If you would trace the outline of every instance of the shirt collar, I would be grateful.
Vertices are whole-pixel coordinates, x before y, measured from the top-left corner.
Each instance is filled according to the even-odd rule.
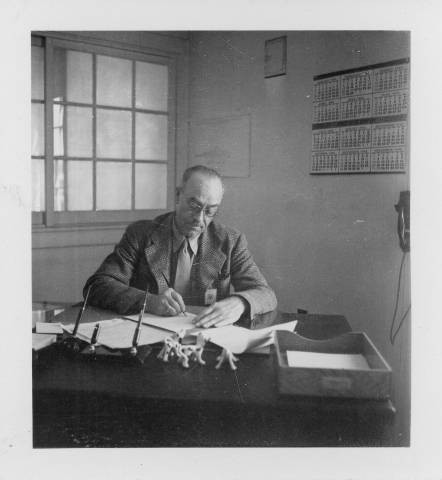
[[[172,224],[173,238],[173,250],[175,254],[181,246],[182,242],[186,239],[194,256],[196,255],[198,250],[198,241],[199,235],[195,237],[191,238],[187,238],[179,232],[176,226],[175,219],[174,217]]]

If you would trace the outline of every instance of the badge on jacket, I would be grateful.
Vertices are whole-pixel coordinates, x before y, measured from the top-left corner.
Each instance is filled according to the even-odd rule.
[[[217,289],[211,288],[213,289],[207,289],[205,292],[205,298],[204,296],[205,305],[210,305],[216,302],[217,296]]]

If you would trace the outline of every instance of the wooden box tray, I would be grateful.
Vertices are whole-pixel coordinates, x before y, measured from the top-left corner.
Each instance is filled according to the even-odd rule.
[[[332,397],[339,397],[384,399],[389,397],[391,388],[392,372],[390,367],[365,333],[359,332],[347,333],[335,338],[326,340],[313,340],[307,339],[295,333],[283,331],[276,331],[273,352],[279,393],[286,395],[302,395]],[[312,352],[326,354],[346,354],[346,356],[360,354],[366,362],[367,368],[329,368],[326,364],[326,356],[324,354],[321,366],[289,366],[287,352]]]

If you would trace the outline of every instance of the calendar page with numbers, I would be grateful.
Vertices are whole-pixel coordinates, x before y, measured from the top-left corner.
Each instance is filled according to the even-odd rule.
[[[313,110],[311,174],[406,172],[408,115],[409,107],[409,59],[405,58],[384,63],[315,76],[313,88]]]

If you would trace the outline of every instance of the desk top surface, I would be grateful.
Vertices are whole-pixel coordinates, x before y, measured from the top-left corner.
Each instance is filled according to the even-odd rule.
[[[98,413],[93,413],[94,418],[102,414],[103,405],[110,399],[118,401],[117,412],[129,404],[143,410],[152,408],[156,411],[161,408],[169,409],[164,418],[171,418],[178,412],[195,411],[196,429],[203,428],[201,415],[208,411],[216,412],[210,418],[242,412],[240,416],[247,425],[249,421],[254,422],[263,415],[276,415],[278,428],[274,419],[270,421],[276,439],[271,445],[285,445],[280,439],[279,430],[286,428],[290,438],[294,431],[306,432],[298,423],[310,417],[319,433],[309,431],[309,440],[298,438],[293,445],[320,445],[328,435],[340,435],[353,429],[352,441],[369,444],[366,431],[370,431],[375,443],[380,442],[378,429],[393,417],[394,408],[389,400],[385,401],[310,397],[282,397],[278,393],[272,355],[246,353],[239,356],[238,369],[233,372],[226,364],[219,370],[215,369],[216,358],[220,351],[218,347],[208,347],[203,354],[206,365],[191,364],[190,369],[185,369],[173,361],[165,363],[157,359],[160,346],[156,345],[144,364],[127,362],[113,358],[98,358],[92,361],[81,354],[71,358],[53,346],[47,349],[44,356],[35,364],[33,378],[35,410],[47,412],[49,403],[62,401],[61,410],[62,416],[57,414],[53,421],[57,421],[82,402],[88,405],[96,403]],[[318,339],[330,338],[352,330],[345,317],[337,315],[292,314],[273,312],[255,323],[255,328],[297,319],[296,332],[309,338]],[[221,435],[218,424],[213,420],[213,440],[209,445],[224,445],[215,441],[215,437]],[[298,422],[296,429],[288,427],[287,420]],[[368,419],[373,412],[381,419],[374,422]],[[244,421],[244,408],[249,412],[260,412],[258,417],[248,412]],[[182,446],[192,446],[184,435]],[[264,445],[267,434],[263,434],[261,444],[257,440],[257,445]],[[51,438],[52,427],[48,426],[48,438]],[[338,422],[339,426],[330,427],[331,423]],[[250,441],[249,435],[243,444]],[[248,431],[245,424],[243,431]]]
[[[216,358],[221,349],[215,346],[206,348],[203,357],[206,362],[205,366],[192,362],[189,369],[185,369],[173,359],[165,363],[156,358],[161,346],[154,346],[152,353],[147,357],[143,365],[132,362],[126,362],[122,358],[99,357],[95,360],[91,360],[84,355],[70,357],[57,350],[52,350],[34,371],[34,389],[73,392],[91,392],[132,398],[168,399],[175,400],[256,404],[271,406],[290,406],[294,400],[280,398],[277,388],[272,355],[246,353],[239,356],[238,368],[235,372],[225,365],[215,370]],[[319,315],[273,312],[255,323],[256,328],[297,319],[296,333],[314,339],[330,338],[352,330],[344,316],[336,315]],[[106,312],[94,311],[84,320],[93,322],[106,316]],[[71,321],[76,310],[72,309],[56,320]],[[332,400],[331,403],[341,404],[344,400]],[[317,403],[322,399],[315,399]]]

